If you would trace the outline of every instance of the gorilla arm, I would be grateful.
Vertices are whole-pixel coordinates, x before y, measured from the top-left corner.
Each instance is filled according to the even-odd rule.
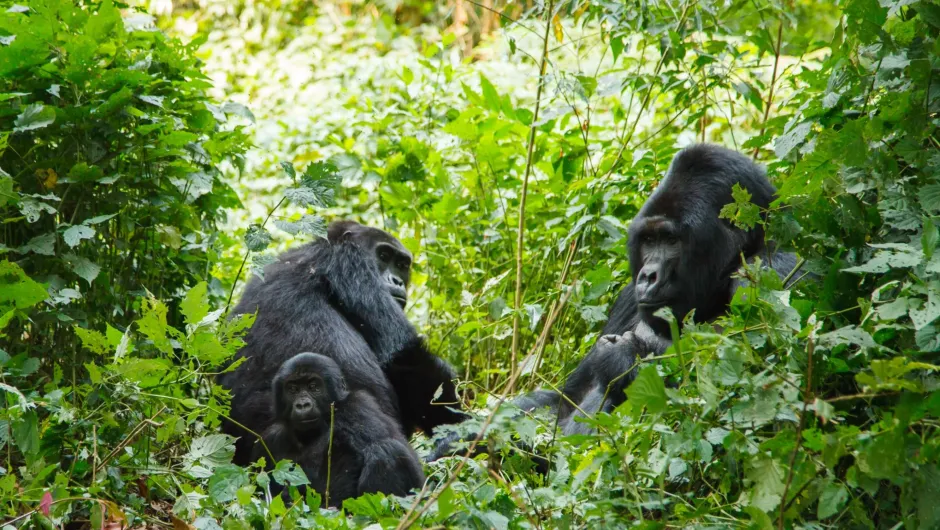
[[[460,422],[467,418],[466,414],[452,410],[461,408],[454,383],[455,374],[447,363],[429,351],[400,306],[382,283],[373,261],[366,258],[360,247],[351,242],[335,243],[328,269],[323,272],[339,307],[373,350],[397,394],[402,422],[407,436],[418,428],[431,435],[435,426]],[[434,399],[439,388],[442,394]]]
[[[367,392],[359,391],[353,393],[348,400],[349,404],[341,411],[337,411],[335,437],[340,446],[352,448],[361,459],[361,470],[358,475],[356,484],[357,494],[380,491],[401,496],[407,495],[410,490],[420,487],[424,481],[424,475],[419,459],[409,444],[397,422],[383,415],[374,398]]]

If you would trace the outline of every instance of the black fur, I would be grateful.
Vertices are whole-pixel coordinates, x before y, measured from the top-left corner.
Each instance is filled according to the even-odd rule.
[[[436,425],[461,421],[466,416],[452,408],[459,408],[451,367],[428,351],[402,309],[403,301],[392,296],[405,292],[409,279],[410,255],[397,239],[383,231],[346,221],[330,224],[328,240],[319,240],[282,254],[276,262],[266,267],[264,280],[253,278],[233,313],[257,313],[256,320],[246,337],[246,345],[236,356],[246,360],[233,371],[221,375],[218,381],[232,392],[231,422],[223,422],[223,431],[238,437],[234,462],[244,466],[250,462],[255,437],[237,426],[236,422],[259,434],[273,423],[271,385],[278,366],[298,352],[315,351],[337,362],[351,393],[367,393],[375,404],[373,413],[381,415],[380,423],[392,421],[400,425],[406,438],[418,427],[430,433]],[[379,261],[375,251],[380,246],[390,248],[406,262],[394,270]],[[447,406],[431,402],[439,387],[444,387],[441,399]],[[367,436],[368,422],[359,428],[361,436]]]
[[[424,476],[417,456],[409,445],[399,425],[382,412],[371,394],[361,390],[349,392],[339,365],[330,358],[315,353],[301,353],[286,361],[278,371],[272,384],[275,422],[264,431],[262,438],[275,461],[287,459],[300,465],[310,482],[310,486],[328,500],[330,506],[341,506],[343,500],[378,491],[402,496],[423,484]],[[298,400],[313,396],[312,413],[308,413],[309,421],[298,425],[291,413],[296,401],[290,400],[291,393],[284,388],[289,384],[302,386],[316,385],[313,390],[294,394]],[[268,456],[262,444],[256,444],[252,460]],[[268,462],[268,469],[272,469],[276,462]]]
[[[739,184],[750,192],[753,203],[766,210],[775,198],[775,190],[767,178],[764,169],[742,154],[718,146],[701,144],[683,150],[676,155],[664,179],[641,209],[629,228],[629,252],[633,281],[624,288],[614,304],[600,339],[567,380],[561,396],[554,400],[541,396],[541,403],[557,406],[561,427],[566,433],[589,432],[590,428],[572,418],[601,411],[609,412],[625,400],[625,390],[635,377],[637,360],[650,354],[662,354],[671,343],[668,324],[652,314],[658,307],[638,305],[637,280],[649,256],[643,248],[658,248],[666,257],[655,269],[660,281],[644,279],[640,283],[644,297],[653,298],[659,292],[680,322],[693,309],[696,322],[709,322],[726,312],[737,285],[731,275],[741,266],[741,256],[748,260],[758,257],[784,277],[796,264],[795,255],[772,252],[764,243],[764,229],[760,224],[747,232],[718,217],[721,207],[732,202],[732,186]]]

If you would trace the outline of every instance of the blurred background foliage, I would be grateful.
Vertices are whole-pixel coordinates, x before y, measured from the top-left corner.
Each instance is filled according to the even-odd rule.
[[[0,417],[0,499],[7,527],[334,528],[338,527],[621,528],[940,528],[939,382],[940,318],[940,134],[940,5],[934,0],[691,0],[646,2],[457,0],[361,2],[155,0],[128,5],[110,0],[0,0],[0,383],[6,402]],[[322,233],[322,222],[349,217],[394,232],[417,257],[410,314],[434,350],[457,367],[467,404],[485,414],[516,368],[524,374],[516,391],[559,384],[596,339],[614,297],[629,279],[625,229],[680,147],[699,141],[721,143],[765,162],[782,198],[770,211],[769,233],[781,247],[798,252],[816,278],[783,292],[778,280],[751,269],[722,326],[688,327],[678,347],[646,368],[622,409],[598,419],[598,436],[556,439],[550,418],[496,416],[487,443],[501,458],[434,462],[425,491],[401,501],[372,495],[348,503],[343,513],[321,510],[315,494],[288,506],[268,493],[269,474],[231,466],[231,440],[216,433],[226,397],[210,383],[251,321],[225,321],[226,304],[252,272],[282,250]],[[298,204],[283,197],[318,178],[341,180],[333,199]],[[553,459],[552,473],[532,474],[524,456],[504,452],[521,441]]]

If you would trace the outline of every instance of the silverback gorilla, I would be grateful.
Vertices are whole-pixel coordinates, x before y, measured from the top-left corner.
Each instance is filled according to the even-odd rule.
[[[742,258],[749,261],[759,256],[765,266],[771,267],[783,277],[796,265],[795,255],[775,252],[764,241],[764,230],[760,224],[747,232],[718,217],[721,208],[732,201],[732,187],[737,184],[749,191],[753,203],[765,211],[775,198],[775,190],[767,178],[763,168],[744,155],[715,145],[699,144],[680,151],[674,158],[664,179],[642,207],[628,229],[628,247],[633,281],[625,287],[615,302],[600,339],[566,381],[562,397],[543,393],[539,404],[557,405],[561,427],[566,434],[589,431],[587,424],[573,421],[574,417],[600,411],[609,412],[625,400],[625,391],[635,378],[637,360],[650,354],[662,354],[671,343],[668,323],[653,314],[662,307],[669,307],[679,322],[693,310],[695,322],[710,322],[725,313],[738,284],[731,276],[740,267]]]
[[[414,485],[423,482],[422,471],[398,425],[385,419],[372,394],[362,390],[350,392],[338,364],[327,356],[311,353],[300,353],[284,363],[275,376],[272,385],[275,421],[261,436],[275,460],[289,459],[302,467],[313,489],[325,497],[330,506],[341,506],[343,500],[378,491],[404,496]],[[268,454],[261,444],[256,444],[252,461]],[[268,462],[268,469],[274,468],[274,462]]]
[[[250,463],[256,436],[242,429],[240,425],[260,434],[274,423],[272,383],[281,364],[300,352],[317,352],[336,362],[351,393],[366,392],[376,403],[375,421],[382,421],[386,427],[395,426],[406,438],[419,428],[430,435],[437,425],[462,421],[465,415],[456,409],[458,401],[451,366],[428,351],[403,311],[410,281],[411,255],[397,239],[381,230],[344,220],[330,224],[327,239],[315,241],[281,255],[278,261],[266,267],[264,280],[253,278],[233,312],[258,314],[236,358],[246,358],[235,370],[221,375],[219,383],[232,392],[231,420],[223,423],[223,431],[238,437],[234,462],[243,465]],[[388,473],[409,477],[418,457],[408,447],[408,453],[390,461],[399,467]],[[355,439],[375,440],[370,424],[347,423],[341,426]],[[406,489],[422,485],[419,478]],[[442,392],[435,403],[434,397],[439,388]]]

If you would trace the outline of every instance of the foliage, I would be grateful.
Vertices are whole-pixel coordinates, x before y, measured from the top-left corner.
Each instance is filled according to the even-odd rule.
[[[560,527],[937,528],[940,524],[940,389],[940,232],[940,5],[935,0],[815,2],[547,2],[525,9],[484,2],[503,12],[503,29],[466,54],[468,42],[435,3],[405,1],[431,25],[417,25],[389,5],[253,1],[228,6],[211,0],[160,25],[198,37],[189,45],[138,27],[142,16],[129,8],[122,24],[113,3],[40,1],[0,13],[0,117],[0,200],[4,261],[0,261],[1,386],[7,399],[0,420],[6,463],[0,474],[0,502],[12,526],[171,520],[176,528],[367,527],[553,528]],[[353,216],[396,232],[416,255],[416,302],[409,310],[435,349],[459,368],[466,400],[480,416],[451,430],[485,434],[493,456],[429,463],[427,488],[402,500],[372,494],[346,503],[342,512],[321,509],[319,496],[290,489],[294,504],[270,495],[269,480],[298,484],[297,470],[282,462],[271,475],[230,465],[231,439],[216,433],[226,398],[210,381],[232,355],[249,320],[224,321],[225,299],[293,236],[322,237],[326,219]],[[680,341],[662,357],[646,360],[620,409],[589,419],[599,434],[559,438],[551,417],[514,414],[497,396],[560,383],[594,341],[613,299],[629,277],[624,229],[679,147],[695,141],[717,141],[763,160],[780,191],[780,201],[761,213],[738,188],[721,216],[743,227],[766,222],[770,238],[803,257],[794,290],[754,264],[745,267],[730,313],[716,325],[685,324]],[[551,460],[548,475],[534,473],[531,452]],[[256,119],[251,150],[239,125]],[[212,105],[205,92],[243,104]],[[515,389],[505,385],[515,371],[522,375]]]
[[[232,126],[228,117],[245,112],[238,104],[215,105],[206,98],[207,81],[193,55],[194,45],[184,45],[157,32],[141,13],[122,19],[119,7],[109,0],[78,7],[71,1],[43,0],[19,7],[13,6],[0,15],[0,29],[7,41],[0,49],[0,204],[4,218],[0,251],[48,289],[49,295],[38,311],[9,331],[11,353],[30,352],[35,358],[70,358],[80,365],[73,327],[101,327],[100,317],[125,327],[140,311],[137,301],[147,293],[171,301],[171,322],[181,322],[176,305],[183,288],[205,278],[218,249],[214,232],[226,209],[239,206],[238,198],[222,177],[219,164],[239,161],[248,141],[240,126]],[[223,294],[216,279],[209,285],[214,296]]]

